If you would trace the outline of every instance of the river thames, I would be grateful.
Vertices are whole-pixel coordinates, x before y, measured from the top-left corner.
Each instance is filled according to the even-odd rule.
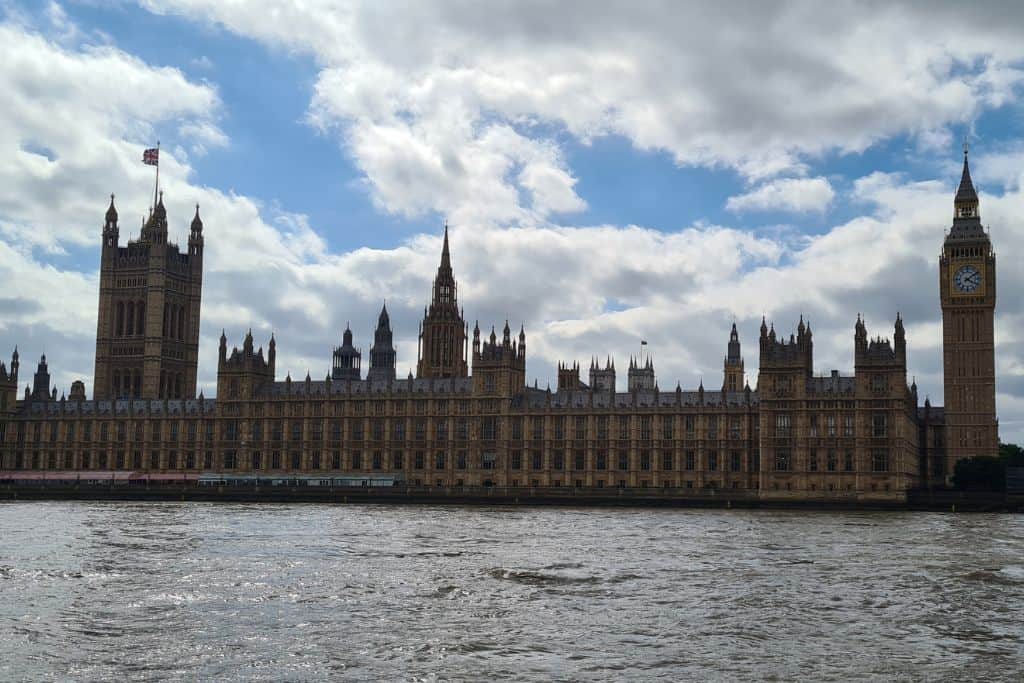
[[[372,506],[62,503],[0,504],[0,680],[151,680],[155,679],[302,680],[333,678],[357,680],[752,680],[964,680],[1019,680],[1024,656],[1024,516],[872,512],[748,511]]]

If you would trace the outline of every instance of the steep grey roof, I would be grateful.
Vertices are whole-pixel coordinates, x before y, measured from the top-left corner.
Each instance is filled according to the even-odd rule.
[[[549,405],[554,409],[578,409],[590,407],[599,409],[618,408],[642,408],[700,406],[701,402],[699,391],[668,391],[658,392],[650,391],[609,393],[605,392],[564,391],[549,393],[544,390],[527,388],[524,392],[514,397],[511,404],[513,408],[541,409]],[[703,391],[704,406],[746,406],[746,392]],[[750,395],[751,405],[758,405],[757,393],[752,391]]]
[[[172,416],[210,414],[215,410],[216,401],[212,399],[201,401],[197,400],[123,399],[122,400],[84,401],[33,401],[21,407],[30,415],[62,416],[126,416],[142,414]]]
[[[919,420],[924,421],[927,415],[928,424],[944,424],[945,420],[945,411],[943,406],[930,406],[926,412],[926,407],[918,407],[917,414]]]
[[[472,387],[472,378],[451,378],[447,379],[419,379],[373,380],[364,379],[356,380],[332,380],[329,384],[324,380],[306,382],[305,380],[277,381],[265,388],[263,393],[274,397],[289,396],[328,396],[348,395],[355,396],[381,394],[470,394]]]
[[[842,395],[847,394],[852,395],[855,390],[855,378],[851,376],[841,376],[837,374],[823,377],[812,377],[808,385],[808,392],[813,394],[826,395]]]

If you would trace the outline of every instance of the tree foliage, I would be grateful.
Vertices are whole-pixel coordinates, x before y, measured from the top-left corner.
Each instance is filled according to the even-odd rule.
[[[986,456],[977,456],[965,459],[957,462],[954,470],[953,481],[955,488],[963,490],[977,490],[1004,491],[1006,487],[1006,468],[1011,467],[1024,467],[1024,448],[1016,444],[1009,444],[1005,443],[1000,445],[998,457]]]

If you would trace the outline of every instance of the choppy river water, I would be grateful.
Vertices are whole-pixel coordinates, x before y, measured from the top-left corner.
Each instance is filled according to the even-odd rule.
[[[0,503],[0,680],[144,680],[163,679],[274,680],[764,680],[1019,680],[1024,664],[1024,516],[872,512],[722,511],[449,507],[80,503]]]

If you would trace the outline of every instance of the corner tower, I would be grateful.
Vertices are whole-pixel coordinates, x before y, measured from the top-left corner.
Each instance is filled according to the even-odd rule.
[[[94,397],[99,400],[126,398],[193,398],[196,390],[203,251],[203,226],[198,205],[191,225],[187,252],[180,252],[178,245],[168,242],[167,212],[161,195],[148,220],[144,222],[138,240],[129,240],[124,248],[119,245],[118,215],[112,194],[103,229],[94,384]]]
[[[954,201],[953,224],[944,241],[939,266],[940,297],[943,322],[943,355],[947,461],[944,475],[949,483],[956,461],[978,455],[996,456],[998,452],[998,425],[995,402],[994,341],[994,312],[996,300],[996,260],[989,237],[980,220],[979,200],[970,176],[967,147],[965,143],[962,176]]]
[[[457,287],[451,266],[447,224],[445,228],[441,260],[433,285],[431,304],[425,313],[420,329],[417,372],[419,378],[441,378],[464,377],[468,375],[466,326],[457,304]]]

